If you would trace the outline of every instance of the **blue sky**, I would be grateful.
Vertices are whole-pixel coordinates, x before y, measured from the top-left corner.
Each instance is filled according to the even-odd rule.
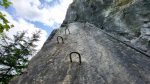
[[[10,35],[10,37],[14,34],[19,31],[28,31],[28,32],[27,36],[31,36],[31,34],[37,30],[41,30],[42,31],[41,36],[41,41],[37,44],[39,44],[38,48],[40,49],[43,44],[49,35],[52,31],[53,29],[58,28],[63,21],[65,17],[67,9],[70,3],[72,3],[73,0],[8,0],[11,1],[13,4],[7,9],[0,8],[0,11],[4,13],[6,16],[6,17],[10,22],[10,23],[14,24],[15,27],[10,29],[8,32],[5,33],[8,35]]]

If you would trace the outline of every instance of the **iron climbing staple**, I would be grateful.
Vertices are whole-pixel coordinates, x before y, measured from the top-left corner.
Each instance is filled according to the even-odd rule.
[[[81,55],[77,52],[71,52],[70,54],[70,62],[72,62],[72,56],[71,55],[74,53],[78,55],[79,57],[79,64],[81,64]]]
[[[65,35],[67,31],[67,29],[70,35],[70,31],[69,28],[66,28],[65,31]]]
[[[64,42],[63,37],[59,36],[57,36],[57,40],[58,44],[60,43],[59,41],[59,37],[62,41],[63,44]]]

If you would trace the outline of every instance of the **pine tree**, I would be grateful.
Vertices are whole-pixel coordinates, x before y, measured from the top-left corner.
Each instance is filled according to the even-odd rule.
[[[15,38],[13,39],[8,38],[10,37],[4,36],[2,38],[0,44],[0,84],[7,84],[11,78],[12,79],[15,75],[19,75],[23,73],[23,69],[27,68],[29,59],[28,61],[29,56],[33,56],[31,55],[36,51],[35,48],[37,45],[34,44],[38,41],[39,41],[40,35],[40,31],[39,31],[35,33],[33,33],[32,37],[28,38],[30,37],[25,36],[26,34],[26,32],[17,33],[17,34],[13,36]],[[14,72],[16,73],[13,73]]]

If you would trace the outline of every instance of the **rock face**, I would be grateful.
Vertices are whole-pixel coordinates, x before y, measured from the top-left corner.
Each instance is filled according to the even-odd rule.
[[[26,73],[13,79],[9,84],[150,84],[150,23],[150,0],[74,0],[74,1],[69,8],[64,22],[60,28],[56,30],[54,30],[45,43],[42,48],[34,58],[30,61],[29,66]],[[70,62],[70,52],[78,52],[81,56],[81,65],[79,62],[79,58],[77,54],[72,54],[72,62]],[[61,36],[63,38],[64,44],[62,41]],[[57,41],[58,38],[59,44]],[[64,24],[68,24],[67,26]],[[115,39],[119,39],[119,41]]]
[[[74,22],[76,23],[72,23],[68,26],[70,33],[67,30],[65,35],[65,27],[55,31],[52,33],[54,36],[49,38],[41,50],[31,61],[28,68],[28,73],[15,78],[11,81],[11,84],[149,84],[150,82],[150,58],[149,58],[133,49],[121,43],[103,32],[98,28],[91,24],[87,23],[86,23]],[[78,55],[74,54],[72,54],[72,64],[70,61],[69,54],[72,52],[76,52],[80,53],[81,57],[81,64],[79,63],[79,59]],[[59,45],[57,41],[57,36],[62,36],[63,38],[64,43],[62,43],[62,41],[59,37]]]
[[[66,17],[67,18],[63,21],[66,22],[83,21],[95,24],[95,25],[100,27],[101,28],[102,28],[108,32],[118,36],[118,38],[122,39],[122,41],[125,41],[129,43],[149,54],[150,54],[150,1],[148,0],[74,0],[74,1],[70,6],[67,13]],[[104,27],[101,27],[102,26]]]

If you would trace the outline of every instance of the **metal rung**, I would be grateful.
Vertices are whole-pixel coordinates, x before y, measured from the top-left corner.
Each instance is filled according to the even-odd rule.
[[[77,52],[71,52],[70,55],[70,62],[72,62],[72,56],[71,56],[73,53],[78,55],[79,57],[79,64],[81,64],[81,55]]]
[[[57,36],[57,40],[58,44],[60,43],[59,40],[60,38],[62,41],[63,44],[64,42],[63,37],[59,36]]]
[[[65,34],[66,34],[67,29],[70,35],[70,31],[69,28],[66,28],[65,30]]]

